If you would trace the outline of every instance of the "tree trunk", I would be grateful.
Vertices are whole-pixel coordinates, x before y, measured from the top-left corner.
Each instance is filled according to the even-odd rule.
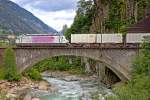
[[[134,14],[135,21],[137,24],[138,20],[138,3],[136,1],[135,5]]]

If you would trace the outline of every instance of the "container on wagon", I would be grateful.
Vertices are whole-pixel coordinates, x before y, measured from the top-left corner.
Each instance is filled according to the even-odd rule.
[[[122,34],[72,34],[71,37],[71,43],[122,43]]]
[[[143,40],[145,36],[150,36],[150,33],[128,33],[126,36],[126,42],[129,43],[141,43]]]
[[[117,33],[116,34],[102,34],[102,40],[101,41],[102,41],[102,43],[122,43],[123,38],[122,38],[122,34],[117,34]],[[97,43],[100,43],[100,40],[99,39],[97,39]],[[98,35],[98,38],[101,37],[101,34]],[[100,38],[101,39],[101,38]]]
[[[96,43],[96,34],[71,34],[71,43]]]

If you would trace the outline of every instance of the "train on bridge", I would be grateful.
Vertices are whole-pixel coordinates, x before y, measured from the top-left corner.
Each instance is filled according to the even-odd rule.
[[[60,35],[60,36],[45,34],[29,34],[18,36],[16,40],[16,45],[20,47],[26,47],[45,46],[57,46],[61,47],[68,46],[89,46],[93,45],[98,46],[100,44],[138,44],[142,42],[145,36],[150,36],[150,33],[130,33],[124,36],[124,35],[116,33],[117,34],[72,34],[71,37],[71,41],[69,42],[65,37],[65,36]]]

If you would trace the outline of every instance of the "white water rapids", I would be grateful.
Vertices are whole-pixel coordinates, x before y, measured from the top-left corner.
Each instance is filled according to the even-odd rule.
[[[99,93],[103,94],[108,95],[112,94],[112,91],[111,90],[106,88],[103,84],[93,80],[89,81],[69,81],[63,80],[56,78],[44,77],[43,79],[47,80],[48,82],[56,87],[58,91],[56,93],[52,93],[45,95],[44,94],[41,98],[41,100],[93,100],[92,97],[94,94]]]

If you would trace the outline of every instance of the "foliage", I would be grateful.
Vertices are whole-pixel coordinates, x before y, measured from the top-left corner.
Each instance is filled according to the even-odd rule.
[[[132,71],[134,71],[134,75],[135,74],[141,75],[150,76],[150,37],[147,37],[142,45],[142,48],[145,48],[141,50],[140,53],[140,54],[137,58],[133,66],[135,70]]]
[[[103,0],[108,2],[106,2],[104,2],[108,4],[107,5],[111,4],[111,6],[109,6],[109,12],[108,17],[105,21],[105,27],[108,29],[112,29],[116,32],[121,32],[122,34],[122,30],[124,34],[125,32],[124,30],[128,29],[126,28],[128,27],[132,24],[136,23],[136,16],[138,20],[144,19],[142,18],[144,17],[146,12],[145,13],[146,9],[148,9],[150,6],[150,1],[148,0],[132,0],[133,4],[130,5],[128,5],[129,4],[127,3],[132,1],[124,0],[113,0],[109,1],[109,2],[107,0]],[[134,13],[134,16],[133,14],[131,15],[133,16],[128,16],[128,13],[131,13],[131,12],[131,11],[129,11],[127,10],[128,6],[130,6],[132,5],[131,9],[132,8],[133,9],[134,7],[134,12],[133,11],[132,13]],[[136,11],[137,9],[137,16],[135,15]],[[137,7],[136,9],[136,5],[137,3]]]
[[[84,70],[83,66],[72,66],[69,70],[68,72],[71,74],[78,75],[83,75],[88,73],[85,72],[85,68]]]
[[[69,67],[70,67],[72,66],[68,63],[66,58],[62,56],[62,57],[57,58],[59,57],[47,59],[43,61],[40,62],[34,66],[38,71],[42,72],[48,70],[55,70],[53,71],[57,70],[61,71],[65,71],[69,69]]]
[[[0,46],[2,47],[6,47],[10,44],[6,41],[0,40]]]
[[[78,3],[78,7],[77,14],[71,27],[65,33],[65,35],[69,40],[71,36],[71,34],[78,34],[89,33],[90,27],[91,27],[93,19],[95,19],[95,15],[100,19],[98,20],[103,21],[103,25],[104,27],[112,32],[113,30],[113,32],[126,34],[128,27],[135,23],[139,20],[143,19],[147,13],[149,13],[150,4],[150,0],[97,0],[97,5],[92,4],[92,0],[80,0]],[[103,20],[104,15],[99,15],[98,13],[103,14],[108,11],[105,12],[105,9],[102,8],[103,6],[109,6],[109,9],[108,14]],[[92,24],[96,24],[95,27],[97,27],[95,31],[99,32],[100,22],[97,22]],[[102,9],[104,10],[104,12],[102,13]],[[103,5],[98,5],[101,4]],[[102,27],[101,29],[103,29]]]
[[[98,91],[96,91],[90,95],[92,95],[92,100],[100,100],[99,94],[102,94]]]
[[[105,24],[106,28],[110,29],[114,29],[116,33],[117,32],[120,32],[125,29],[125,25],[126,27],[128,23],[128,21],[125,17],[125,12],[126,14],[125,10],[126,8],[125,7],[126,5],[124,1],[123,0],[115,1],[117,0],[112,0],[111,5],[109,11],[109,17],[106,21]]]
[[[37,69],[33,68],[29,70],[25,73],[25,76],[27,76],[34,80],[41,80],[42,78],[39,71]]]
[[[138,20],[142,19],[146,12],[145,13],[145,9],[149,9],[150,7],[150,0],[135,0],[135,3],[136,1],[138,8],[137,6],[138,14],[138,19],[137,17]]]
[[[60,56],[61,57],[56,57],[48,59],[46,59],[34,65],[33,68],[29,69],[23,73],[25,74],[23,75],[30,77],[32,79],[36,80],[40,80],[41,78],[41,77],[40,73],[48,70],[53,71],[67,71],[72,74],[76,74],[78,75],[85,74],[85,70],[84,70],[83,66],[81,66],[80,58],[78,57],[74,59],[73,64],[69,64],[68,57]]]
[[[109,6],[109,8],[108,15],[106,19],[101,19],[99,20],[104,20],[104,24],[105,28],[115,32],[118,33],[126,34],[127,30],[128,27],[133,24],[136,23],[137,19],[138,20],[144,19],[143,18],[150,7],[150,0],[101,0],[97,1],[97,5],[94,5],[92,2],[92,0],[80,0],[78,3],[78,7],[77,14],[74,20],[74,22],[70,28],[65,32],[65,35],[69,40],[71,36],[71,34],[79,34],[88,33],[92,24],[92,23],[93,20],[96,16],[99,17],[99,13],[103,14],[104,12],[102,13],[101,10],[98,5],[101,4],[106,5],[104,6]],[[97,22],[99,24],[95,27],[99,27],[101,23]],[[96,29],[98,29],[94,31],[99,31],[99,28],[94,28]],[[132,3],[132,4],[129,3],[133,2]],[[95,23],[93,23],[93,24],[97,24]],[[100,15],[103,16],[105,15]],[[137,3],[137,7],[136,5]],[[100,18],[102,18],[101,16]],[[96,7],[97,6],[99,7]]]
[[[65,36],[69,39],[70,39],[71,34],[78,34],[85,33],[89,32],[90,27],[92,24],[93,15],[95,10],[95,8],[91,0],[80,0],[78,3],[78,4],[77,8],[78,6],[77,14],[74,20],[74,22],[71,27],[72,28],[70,28],[65,32]]]
[[[2,66],[0,66],[0,80],[3,80],[4,78],[4,71],[3,73],[4,70]]]
[[[4,71],[4,79],[5,79],[9,81],[19,81],[21,77],[19,76],[21,75],[17,74],[16,65],[15,53],[14,53],[13,49],[9,48],[7,48],[4,53],[4,65],[3,63]]]
[[[40,62],[33,66],[40,72],[44,72],[42,71],[50,70],[57,71],[55,70],[64,71],[73,70],[73,68],[72,70],[73,66],[79,66],[80,64],[78,63],[80,63],[78,59],[78,58],[74,60],[73,64],[69,64],[68,60],[69,58],[63,56],[59,57],[56,57],[48,59],[45,60]]]
[[[132,80],[127,83],[129,84],[127,84],[116,89],[115,88],[116,96],[114,97],[108,97],[107,100],[149,100],[150,98],[150,37],[147,37],[144,41],[143,45],[142,43],[142,48],[143,48],[140,52],[139,56],[138,56],[133,64],[133,76]]]

